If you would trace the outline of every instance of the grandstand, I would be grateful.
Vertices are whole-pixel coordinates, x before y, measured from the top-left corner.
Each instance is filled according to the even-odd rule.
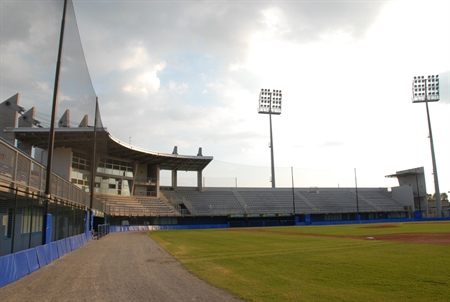
[[[242,214],[242,215],[263,214],[309,214],[348,213],[357,212],[355,188],[326,188],[316,189],[312,192],[306,188],[277,188],[273,189],[265,188],[204,188],[203,192],[197,191],[190,188],[181,189],[177,191],[165,190],[161,192],[170,203],[185,206],[188,211],[198,216],[204,215],[208,216]],[[408,204],[403,204],[391,198],[387,189],[373,188],[358,188],[359,209],[361,213],[385,212],[388,210],[394,212],[402,212]]]

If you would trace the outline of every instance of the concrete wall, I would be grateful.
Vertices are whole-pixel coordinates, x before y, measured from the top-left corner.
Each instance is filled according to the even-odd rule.
[[[396,200],[402,204],[411,206],[411,211],[415,211],[414,205],[413,201],[414,201],[413,191],[411,186],[407,185],[402,185],[404,186],[397,187],[393,187],[392,190],[392,197],[395,201]]]

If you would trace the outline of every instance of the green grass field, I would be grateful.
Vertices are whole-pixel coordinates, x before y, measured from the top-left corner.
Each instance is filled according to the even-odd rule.
[[[346,225],[342,226],[251,228],[202,230],[162,231],[148,232],[150,236],[195,275],[248,301],[450,301],[450,245],[443,245],[399,242],[388,240],[365,240],[365,236],[373,236],[391,234],[427,234],[444,233],[450,237],[450,222],[440,223],[403,223],[375,226],[385,226],[385,228],[371,228],[375,225]],[[357,239],[351,236],[364,236]]]

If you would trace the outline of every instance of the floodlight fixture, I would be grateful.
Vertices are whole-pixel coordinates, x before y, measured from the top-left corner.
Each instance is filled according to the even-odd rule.
[[[267,114],[274,114],[279,115],[281,114],[282,104],[282,91],[280,90],[275,90],[271,91],[270,89],[261,89],[258,105],[258,113]]]
[[[435,102],[439,101],[440,97],[439,92],[439,75],[430,75],[426,77],[422,76],[415,76],[412,83],[412,99],[413,103],[420,103],[424,102],[426,105],[427,116],[429,132],[430,143],[432,159],[434,182],[435,186],[436,204],[437,217],[442,217],[442,211],[439,186],[438,179],[437,166],[435,156],[434,146],[431,125],[429,110],[428,106],[428,102]],[[420,204],[420,197],[419,202]]]
[[[258,113],[263,114],[269,114],[270,130],[270,144],[269,146],[271,150],[271,174],[272,174],[271,178],[272,188],[276,188],[275,179],[274,156],[273,144],[272,125],[272,114],[279,115],[281,114],[282,104],[282,91],[280,90],[261,89],[258,104]]]
[[[412,82],[412,103],[429,102],[435,102],[440,100],[439,87],[439,75],[429,75],[428,77],[420,76],[415,76]]]

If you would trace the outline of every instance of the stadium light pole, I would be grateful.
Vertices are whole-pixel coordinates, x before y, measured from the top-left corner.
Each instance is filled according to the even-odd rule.
[[[412,82],[412,103],[421,103],[425,102],[427,115],[430,142],[432,159],[433,171],[435,190],[436,208],[438,217],[442,217],[442,212],[438,179],[437,167],[436,163],[434,147],[431,125],[428,102],[436,102],[440,100],[439,89],[439,75],[430,75],[426,78],[423,76],[415,76]]]
[[[270,89],[261,89],[258,104],[258,113],[263,114],[269,114],[270,132],[270,138],[271,160],[271,175],[272,188],[276,187],[275,177],[274,158],[273,140],[272,129],[272,114],[279,115],[281,114],[281,108],[282,94],[281,90],[276,90],[270,91]]]

